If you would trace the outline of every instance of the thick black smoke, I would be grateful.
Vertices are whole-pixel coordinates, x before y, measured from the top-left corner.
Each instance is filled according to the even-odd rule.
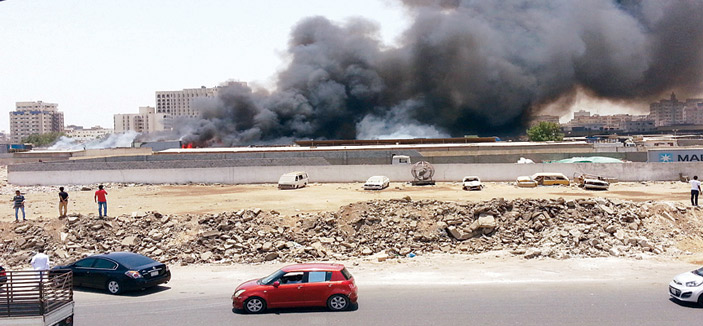
[[[229,87],[221,91],[217,100],[200,103],[204,118],[188,127],[193,129],[185,139],[203,144],[246,144],[279,142],[292,139],[340,139],[390,137],[459,136],[467,134],[500,135],[524,132],[524,125],[541,106],[572,96],[578,88],[600,98],[629,101],[645,101],[675,90],[683,95],[700,94],[703,69],[703,2],[698,0],[638,0],[624,1],[598,0],[532,0],[516,1],[454,0],[401,0],[414,19],[397,47],[390,48],[381,43],[377,24],[361,19],[338,25],[321,16],[305,19],[294,28],[287,51],[291,64],[278,75],[277,90],[271,93],[242,86]]]

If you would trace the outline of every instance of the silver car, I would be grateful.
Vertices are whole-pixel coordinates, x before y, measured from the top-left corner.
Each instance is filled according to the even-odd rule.
[[[696,302],[703,307],[703,267],[696,270],[678,275],[669,283],[669,294],[671,298],[679,301],[692,302]]]

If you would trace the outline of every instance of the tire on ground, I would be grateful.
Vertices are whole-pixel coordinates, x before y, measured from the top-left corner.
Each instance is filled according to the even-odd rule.
[[[243,308],[245,312],[254,314],[257,313],[261,313],[265,311],[266,309],[266,301],[263,299],[259,297],[251,297],[246,300],[245,300],[243,304]]]
[[[123,292],[123,288],[122,284],[118,281],[113,279],[111,279],[107,281],[106,286],[106,290],[111,294],[117,295]]]
[[[350,306],[350,301],[348,297],[344,295],[340,294],[336,294],[331,296],[330,296],[327,301],[327,306],[329,310],[336,311],[340,311],[348,309]]]

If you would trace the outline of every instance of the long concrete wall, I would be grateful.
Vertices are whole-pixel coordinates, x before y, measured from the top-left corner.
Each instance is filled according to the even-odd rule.
[[[49,185],[90,184],[104,182],[161,184],[168,183],[222,183],[229,184],[276,183],[280,175],[287,172],[302,170],[309,174],[311,182],[363,182],[371,175],[386,175],[394,182],[412,181],[409,165],[294,165],[292,166],[239,166],[200,168],[150,168],[128,169],[70,170],[59,171],[26,170],[10,168],[8,172],[8,182],[17,185]],[[573,164],[505,164],[434,164],[436,171],[434,179],[441,182],[445,181],[456,182],[466,175],[477,175],[485,181],[514,181],[517,176],[528,175],[539,172],[560,172],[570,177],[575,173],[587,173],[617,178],[622,181],[656,181],[679,180],[679,173],[690,176],[703,174],[703,163],[644,163],[598,164],[587,163]]]

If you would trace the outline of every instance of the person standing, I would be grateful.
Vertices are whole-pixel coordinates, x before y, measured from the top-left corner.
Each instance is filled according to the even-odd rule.
[[[103,185],[98,185],[99,190],[95,192],[95,197],[94,195],[95,202],[98,202],[99,217],[107,216],[107,201],[106,196],[109,194],[103,189]]]
[[[39,272],[38,277],[40,284],[44,281],[44,275],[50,268],[50,261],[48,256],[44,252],[44,247],[38,247],[36,254],[32,258],[30,262],[31,266],[32,266],[33,270]]]
[[[689,182],[691,186],[691,200],[692,206],[697,207],[698,207],[698,197],[701,191],[701,183],[702,182],[698,181],[698,176],[694,176],[692,181],[691,179]]]
[[[18,211],[21,210],[23,215],[23,221],[26,221],[25,210],[24,211],[25,198],[21,193],[18,189],[13,199],[15,212],[16,222],[19,222],[18,215]]]
[[[64,187],[59,187],[60,192],[58,193],[59,199],[59,217],[66,217],[67,213],[68,197],[69,197],[68,193],[64,191]]]
[[[36,253],[32,258],[30,262],[34,271],[42,271],[49,270],[50,268],[50,261],[48,255],[45,254],[43,248],[38,248]]]

